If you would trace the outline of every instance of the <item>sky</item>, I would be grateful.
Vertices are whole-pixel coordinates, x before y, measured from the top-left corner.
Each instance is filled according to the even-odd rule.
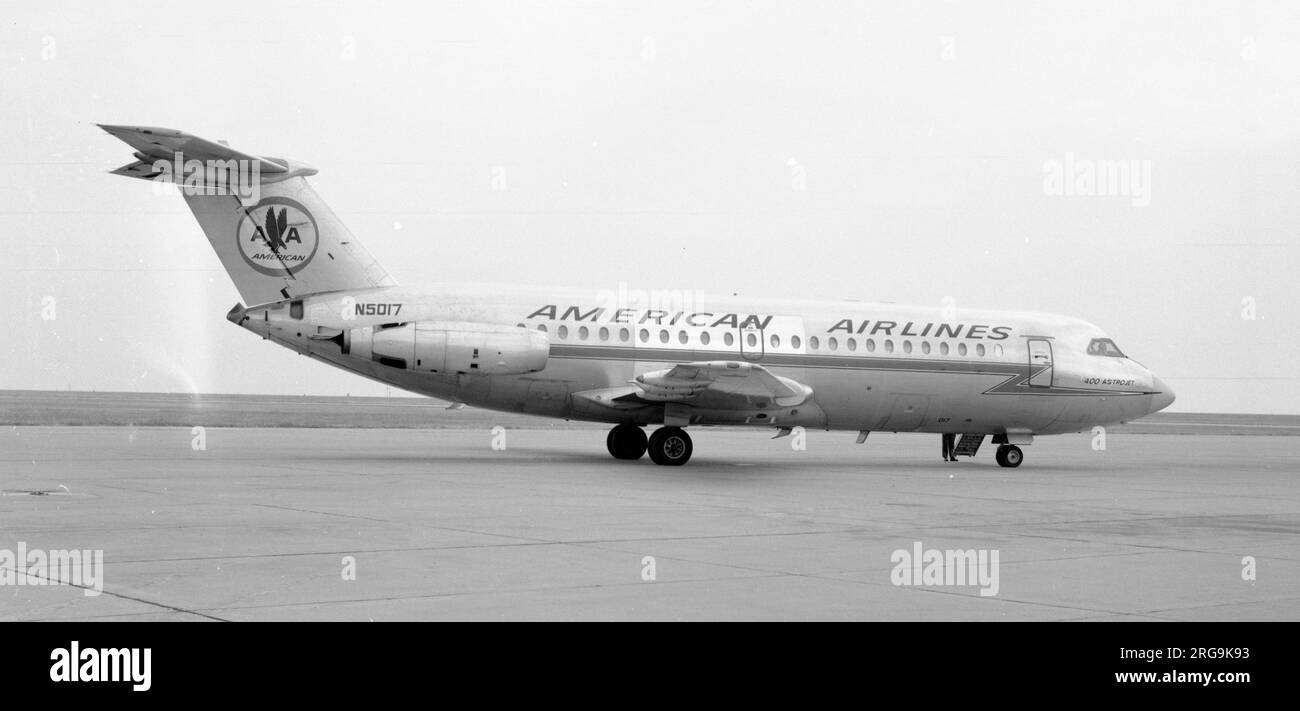
[[[386,388],[262,342],[222,317],[239,298],[181,198],[105,172],[131,161],[128,150],[94,123],[149,125],[180,129],[254,153],[302,160],[320,169],[312,185],[402,285],[479,281],[594,289],[678,289],[782,298],[843,299],[1055,312],[1093,321],[1176,390],[1175,411],[1300,413],[1300,323],[1294,286],[1300,266],[1300,5],[1284,2],[629,2],[303,3],[49,2],[8,5],[0,17],[0,209],[1,389],[384,395]],[[1101,187],[1086,175],[1121,166],[1130,180]]]

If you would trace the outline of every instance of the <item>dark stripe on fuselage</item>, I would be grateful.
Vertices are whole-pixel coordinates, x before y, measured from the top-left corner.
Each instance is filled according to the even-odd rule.
[[[1153,393],[1145,391],[1121,391],[1083,388],[1028,386],[1028,379],[1047,368],[1032,369],[1031,365],[998,361],[940,360],[925,358],[908,358],[797,353],[765,353],[759,358],[748,358],[737,351],[724,351],[562,344],[551,343],[550,357],[569,359],[637,361],[684,363],[695,361],[740,361],[775,367],[876,371],[962,374],[1004,376],[1004,380],[982,394],[1051,395],[1148,395]]]

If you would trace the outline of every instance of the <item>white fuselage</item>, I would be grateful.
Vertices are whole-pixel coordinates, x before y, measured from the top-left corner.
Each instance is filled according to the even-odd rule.
[[[1048,314],[950,309],[875,303],[765,300],[719,297],[629,300],[625,295],[561,289],[450,285],[432,289],[384,288],[303,298],[301,310],[284,301],[232,313],[231,321],[300,353],[413,392],[490,409],[600,422],[647,424],[662,422],[663,407],[613,408],[601,394],[626,385],[638,375],[688,362],[747,361],[812,388],[812,397],[794,407],[769,406],[745,411],[695,409],[689,424],[799,426],[830,429],[1027,435],[1071,432],[1136,418],[1168,406],[1174,394],[1146,368],[1127,357],[1089,353],[1089,344],[1106,334],[1082,320]],[[544,369],[523,376],[418,372],[346,354],[329,335],[400,322],[466,322],[544,330],[550,342]]]

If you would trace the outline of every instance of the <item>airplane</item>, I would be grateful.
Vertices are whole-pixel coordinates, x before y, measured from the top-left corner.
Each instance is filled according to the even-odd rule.
[[[1176,399],[1171,387],[1126,354],[1101,329],[1083,320],[1051,314],[851,302],[775,300],[714,296],[662,300],[570,289],[447,283],[424,288],[401,287],[348,230],[306,181],[318,170],[300,162],[245,153],[180,131],[162,128],[99,125],[134,149],[135,160],[112,174],[175,183],[243,299],[227,313],[228,321],[295,352],[374,380],[463,406],[609,424],[607,452],[620,461],[648,457],[657,465],[684,465],[694,452],[687,426],[751,426],[786,436],[797,428],[856,431],[861,444],[871,431],[960,434],[955,453],[973,457],[986,436],[997,446],[995,460],[1003,467],[1018,467],[1035,436],[1077,432],[1137,418],[1166,408]],[[239,163],[256,184],[239,186],[209,180],[215,172]],[[171,170],[194,161],[208,170]]]

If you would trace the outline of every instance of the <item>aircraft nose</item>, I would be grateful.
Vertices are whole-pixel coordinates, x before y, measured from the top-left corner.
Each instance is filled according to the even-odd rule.
[[[1162,379],[1153,376],[1153,390],[1156,391],[1152,396],[1151,406],[1152,412],[1156,412],[1165,409],[1175,401],[1176,397],[1174,392]]]

